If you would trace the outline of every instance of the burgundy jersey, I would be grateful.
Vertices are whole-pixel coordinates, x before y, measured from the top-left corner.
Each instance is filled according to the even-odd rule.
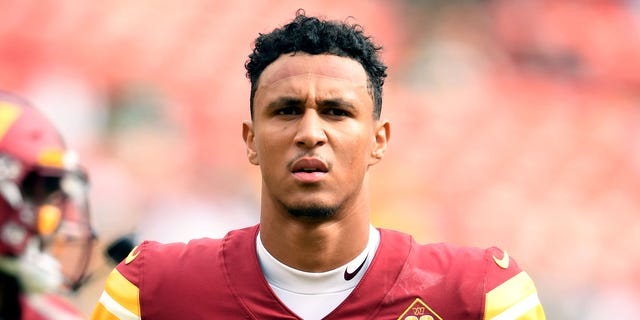
[[[373,260],[361,281],[347,298],[324,319],[399,319],[413,320],[456,319],[545,319],[544,313],[532,280],[505,252],[496,248],[482,249],[441,244],[419,245],[410,235],[380,228],[380,244]],[[146,241],[133,250],[130,255],[115,268],[107,280],[105,289],[91,319],[301,319],[284,305],[274,294],[262,273],[256,253],[257,226],[229,232],[223,239],[198,239],[188,243],[162,244]]]

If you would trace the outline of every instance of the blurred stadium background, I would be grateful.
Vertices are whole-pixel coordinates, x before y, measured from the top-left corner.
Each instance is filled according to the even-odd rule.
[[[175,242],[198,236],[221,236],[229,229],[257,223],[259,171],[246,161],[240,122],[248,118],[249,85],[243,66],[257,32],[267,32],[292,18],[297,7],[310,13],[341,20],[349,16],[385,47],[384,58],[390,67],[382,115],[392,121],[392,141],[387,157],[374,171],[374,224],[412,233],[421,242],[446,241],[466,245],[484,246],[497,245],[509,251],[536,281],[549,319],[633,319],[640,314],[640,121],[640,1],[469,0],[339,1],[194,0],[100,1],[66,0],[9,0],[0,2],[0,87],[28,97],[56,122],[91,172],[93,218],[101,240],[94,258],[94,280],[69,300],[89,315],[111,266],[101,252],[108,243],[125,234]]]

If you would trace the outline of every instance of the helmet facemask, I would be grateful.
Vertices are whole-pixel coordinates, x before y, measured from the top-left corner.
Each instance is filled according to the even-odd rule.
[[[12,251],[13,259],[19,260],[13,268],[17,270],[21,278],[31,278],[39,279],[36,284],[24,284],[26,288],[38,291],[51,290],[61,284],[63,288],[75,290],[87,280],[86,271],[90,259],[95,237],[90,224],[88,200],[88,180],[85,171],[78,167],[67,169],[55,167],[36,166],[25,173],[18,186],[10,187],[10,180],[4,179],[0,183],[0,192],[7,203],[11,203],[15,214],[10,224],[5,223],[0,233],[3,242],[13,245]],[[6,154],[0,162],[9,163]],[[20,190],[19,197],[15,197],[15,189]],[[19,236],[22,227],[22,238]],[[23,279],[23,283],[31,281]]]

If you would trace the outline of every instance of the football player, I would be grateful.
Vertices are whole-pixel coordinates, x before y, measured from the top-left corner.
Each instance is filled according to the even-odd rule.
[[[380,47],[371,42],[360,26],[310,17],[300,10],[292,22],[258,37],[246,67],[251,84],[250,101],[251,120],[243,123],[242,132],[249,162],[260,167],[262,177],[260,225],[229,232],[224,238],[191,240],[188,244],[161,244],[150,241],[141,244],[111,272],[93,315],[94,319],[400,319],[406,320],[463,319],[545,319],[533,281],[506,252],[497,248],[482,249],[441,244],[419,245],[408,234],[372,227],[370,219],[370,171],[384,156],[390,136],[390,123],[381,118],[382,88],[387,68],[379,59]]]
[[[57,294],[65,290],[76,291],[86,279],[85,271],[87,267],[94,238],[89,219],[87,173],[80,167],[76,154],[66,148],[62,138],[51,122],[26,101],[21,98],[6,92],[0,92],[0,319],[82,319],[82,315]]]

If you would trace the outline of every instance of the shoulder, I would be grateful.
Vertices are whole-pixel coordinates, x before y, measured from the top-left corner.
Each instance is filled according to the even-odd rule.
[[[433,244],[418,244],[413,247],[412,253],[412,257],[415,263],[434,265],[444,273],[455,279],[459,279],[464,282],[473,279],[482,284],[483,290],[489,291],[524,272],[513,257],[506,251],[497,247],[481,248],[469,246],[461,246],[445,243],[435,243]]]
[[[469,246],[461,246],[444,243],[435,243],[437,244],[419,245],[415,250],[423,255],[427,255],[439,262],[452,268],[463,268],[474,274],[483,277],[489,274],[501,277],[509,277],[522,271],[520,267],[514,259],[504,250],[497,247],[482,248]]]
[[[386,246],[401,247],[409,248],[409,260],[413,263],[418,265],[425,264],[431,267],[437,267],[443,269],[447,269],[462,265],[468,266],[470,265],[478,267],[483,266],[492,261],[490,257],[494,254],[502,256],[502,251],[497,248],[493,248],[483,249],[475,247],[454,245],[449,243],[435,243],[423,244],[417,243],[411,235],[402,232],[386,229],[379,229],[381,233],[381,243]]]
[[[186,260],[198,260],[195,252],[203,247],[214,251],[219,240],[209,239],[200,239],[186,243],[177,243],[163,244],[153,241],[144,241],[133,249],[126,258],[113,269],[105,281],[105,288],[93,313],[92,319],[113,319],[113,314],[119,318],[132,319],[141,319],[141,307],[144,303],[145,298],[149,293],[164,297],[163,290],[158,290],[157,285],[164,285],[171,286],[176,278],[180,278],[184,276],[180,269],[181,262],[194,263]]]
[[[544,312],[538,297],[536,288],[533,280],[526,271],[521,268],[513,257],[507,251],[497,247],[481,248],[438,243],[429,245],[419,245],[415,251],[420,258],[439,264],[446,279],[445,282],[447,287],[457,288],[456,291],[467,301],[480,299],[482,305],[481,310],[487,320],[495,317],[511,315],[519,319],[544,319]],[[477,298],[473,298],[478,294]]]
[[[143,272],[148,279],[151,274],[155,275],[170,274],[173,278],[177,274],[181,274],[181,270],[197,271],[208,266],[215,265],[219,262],[225,249],[230,250],[239,242],[246,242],[255,232],[256,227],[252,227],[230,231],[224,238],[217,239],[207,238],[193,239],[186,243],[181,242],[173,243],[161,243],[154,241],[144,241],[134,248],[125,259],[118,264],[115,269],[131,282],[138,285]]]
[[[163,274],[168,274],[174,276],[182,274],[181,270],[189,270],[193,273],[212,265],[216,265],[221,258],[222,252],[224,248],[232,247],[236,239],[241,239],[244,241],[254,235],[257,227],[252,227],[230,231],[225,237],[220,239],[206,238],[195,239],[185,243],[169,243],[165,244],[154,241],[145,241],[133,249],[125,259],[116,266],[116,270],[131,282],[137,286],[143,272],[146,278],[153,274],[159,276]]]
[[[212,239],[204,238],[191,241],[187,243],[171,243],[165,244],[154,241],[144,241],[132,249],[128,256],[116,266],[116,270],[136,285],[142,271],[147,272],[157,266],[162,266],[163,269],[171,268],[185,261],[185,259],[195,259],[205,257],[215,257],[212,253],[219,249],[220,239]]]
[[[506,251],[496,247],[484,248],[469,246],[461,246],[443,242],[424,244],[417,243],[411,235],[402,232],[386,229],[379,229],[381,233],[381,242],[386,246],[402,247],[409,248],[409,260],[418,265],[427,264],[432,268],[435,266],[445,270],[453,268],[460,268],[469,271],[470,267],[479,275],[486,273],[489,270],[497,271],[508,274],[514,274],[520,272],[520,268],[514,259],[508,255]]]
[[[522,319],[544,319],[544,312],[539,300],[534,282],[527,272],[523,270],[507,251],[497,247],[482,248],[441,243],[419,244],[409,235],[395,231],[381,229],[381,242],[387,242],[386,247],[403,248],[409,247],[403,273],[400,278],[405,286],[409,282],[415,287],[427,286],[440,292],[440,298],[431,298],[434,302],[438,299],[446,300],[445,305],[467,306],[469,310],[483,314],[487,320],[497,316]]]
[[[187,243],[172,243],[164,244],[153,241],[144,241],[132,250],[127,257],[114,268],[106,280],[104,290],[94,311],[92,319],[112,319],[109,315],[113,314],[126,318],[138,318],[142,313],[141,307],[145,308],[144,315],[152,315],[161,313],[168,303],[177,304],[181,303],[185,305],[191,302],[188,295],[176,296],[174,292],[205,292],[204,296],[212,296],[212,290],[219,290],[221,287],[211,287],[210,283],[223,283],[222,260],[224,250],[234,251],[239,242],[249,242],[257,227],[252,227],[229,232],[223,239],[204,238],[192,240]]]

